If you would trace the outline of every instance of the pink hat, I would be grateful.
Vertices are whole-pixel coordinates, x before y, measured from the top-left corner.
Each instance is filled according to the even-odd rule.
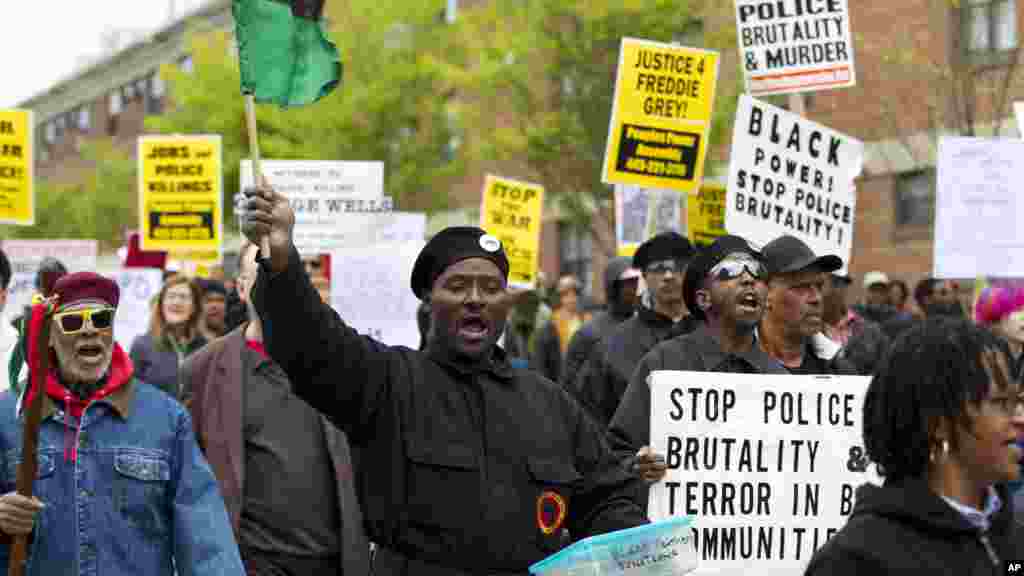
[[[975,321],[981,325],[990,325],[998,322],[1007,316],[1024,307],[1024,288],[1014,287],[990,287],[982,289],[975,306]]]

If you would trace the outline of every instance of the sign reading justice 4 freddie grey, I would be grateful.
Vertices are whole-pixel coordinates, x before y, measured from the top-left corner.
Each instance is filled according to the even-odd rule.
[[[701,180],[718,73],[718,53],[704,50],[623,37],[601,181],[610,184],[634,185],[654,189],[695,190]]]
[[[843,527],[853,509],[856,488],[865,483],[882,483],[873,466],[869,466],[862,443],[862,405],[870,378],[862,376],[790,376],[656,371],[650,375],[652,449],[665,456],[668,469],[665,479],[650,489],[649,514],[654,522],[675,516],[695,517],[692,531],[700,564],[693,574],[742,575],[755,566],[758,574],[785,575],[801,574],[814,552]]]
[[[847,0],[735,0],[736,5],[740,54],[745,72],[748,93],[756,96],[840,88],[855,85],[854,53]]]
[[[729,233],[742,236],[755,243],[763,245],[784,234],[799,237],[819,255],[836,254],[848,263],[851,254],[856,200],[855,179],[862,170],[864,147],[860,141],[743,94],[737,109],[732,146],[725,223]]]

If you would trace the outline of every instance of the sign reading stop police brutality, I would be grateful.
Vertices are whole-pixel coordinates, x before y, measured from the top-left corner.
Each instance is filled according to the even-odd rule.
[[[143,250],[204,253],[216,252],[220,260],[223,216],[221,140],[220,135],[197,135],[193,136],[141,136],[138,141],[141,245]]]
[[[844,525],[855,503],[854,490],[863,483],[881,484],[873,466],[868,465],[862,441],[862,405],[870,378],[862,376],[789,376],[658,371],[650,374],[652,449],[665,456],[668,469],[665,479],[650,488],[649,515],[655,521],[675,516],[694,516],[693,534],[700,564],[694,574],[747,575],[754,566],[758,574],[789,576],[802,573],[813,553]]]
[[[481,228],[499,239],[503,245],[510,263],[509,285],[518,288],[533,288],[539,264],[539,253],[544,189],[540,185],[487,175],[485,181],[481,210]]]
[[[602,177],[604,183],[688,191],[695,190],[701,180],[718,73],[718,52],[623,37]]]
[[[743,94],[737,109],[732,147],[726,209],[726,229],[757,244],[765,244],[785,233],[799,237],[819,255],[834,254],[849,262],[852,244],[856,194],[854,183],[862,168],[864,147],[860,141]]]
[[[27,225],[34,225],[33,130],[33,113],[28,110],[0,110],[0,223]]]
[[[801,92],[855,86],[854,55],[847,0],[736,0],[737,17],[740,54],[745,72],[748,93],[755,95]]]

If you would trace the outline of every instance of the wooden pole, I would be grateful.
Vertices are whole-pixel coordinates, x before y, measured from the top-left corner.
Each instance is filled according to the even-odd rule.
[[[255,101],[253,94],[246,94],[245,98],[247,129],[249,140],[250,152],[253,174],[253,181],[256,186],[262,186],[262,173],[260,163],[260,154],[258,142],[258,133],[256,120]],[[265,258],[270,258],[271,254],[269,240],[269,236],[264,236],[261,240],[260,245],[261,255]]]

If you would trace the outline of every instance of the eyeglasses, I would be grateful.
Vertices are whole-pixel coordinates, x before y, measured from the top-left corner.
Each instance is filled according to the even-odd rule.
[[[164,296],[164,300],[171,302],[188,302],[192,300],[192,296],[191,292],[173,292],[167,291]]]
[[[722,261],[711,269],[707,276],[713,280],[726,281],[740,277],[745,272],[755,279],[759,279],[763,277],[764,273],[764,269],[761,263],[752,259],[743,259],[731,258]]]
[[[62,332],[66,335],[73,335],[82,332],[85,327],[86,320],[88,320],[92,327],[97,330],[103,331],[112,329],[115,312],[115,308],[92,308],[60,313],[54,315]]]
[[[987,399],[987,402],[997,408],[999,412],[1008,417],[1012,417],[1020,411],[1024,410],[1024,395],[1019,395],[1015,397],[1001,396]]]
[[[663,261],[655,262],[648,265],[645,269],[645,273],[651,275],[662,275],[670,273],[674,273],[681,274],[685,268],[686,262],[679,260],[665,260]]]

